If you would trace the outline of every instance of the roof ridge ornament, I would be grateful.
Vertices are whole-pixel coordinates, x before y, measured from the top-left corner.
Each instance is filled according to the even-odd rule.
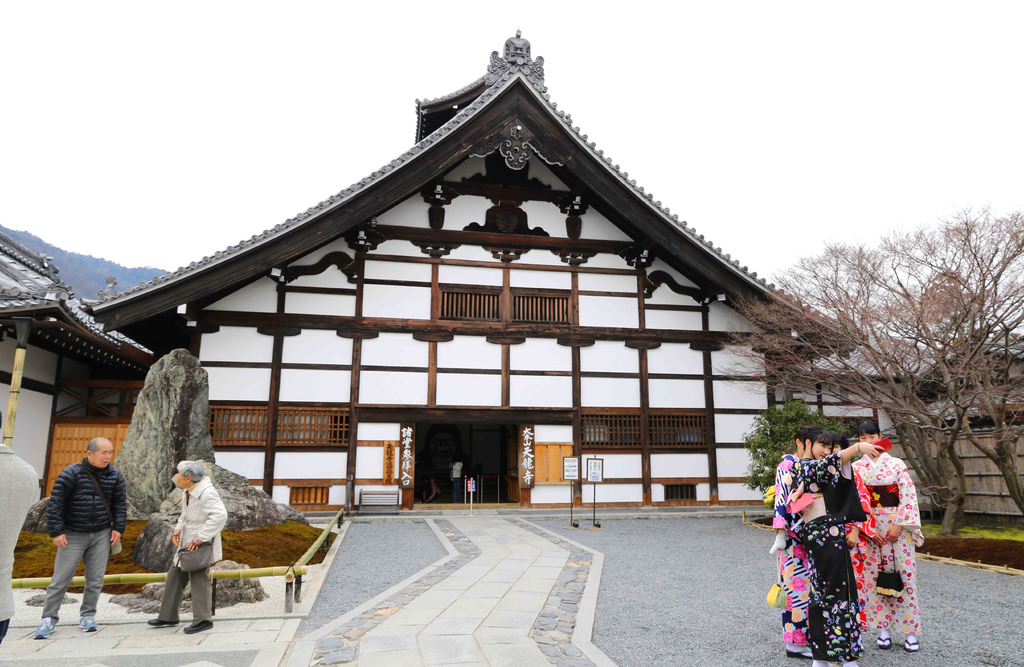
[[[506,40],[504,48],[504,57],[500,56],[496,50],[492,52],[485,81],[488,86],[493,85],[507,75],[520,71],[543,93],[548,89],[544,84],[544,58],[539,56],[535,59],[531,59],[531,46],[528,40],[521,38],[521,31],[517,29],[516,36]]]

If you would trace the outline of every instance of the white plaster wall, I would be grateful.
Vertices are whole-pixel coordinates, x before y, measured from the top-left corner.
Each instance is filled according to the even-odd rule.
[[[710,485],[707,483],[701,483],[696,485],[696,500],[700,502],[708,502],[710,499]]]
[[[594,291],[626,292],[636,295],[638,288],[636,275],[614,274],[580,273],[578,279],[579,290]],[[634,299],[633,304],[638,303]]]
[[[350,401],[351,373],[347,371],[317,370],[308,369],[283,369],[281,373],[280,402],[338,402],[343,403]]]
[[[540,443],[549,443],[570,444],[573,440],[572,425],[552,425],[540,424],[535,426],[535,442]]]
[[[852,406],[838,406],[824,405],[823,410],[824,416],[835,417],[861,417],[866,420],[873,419],[872,411],[867,408]]]
[[[294,364],[302,363],[317,364],[333,364],[346,365],[352,363],[352,340],[338,336],[334,330],[319,330],[307,329],[302,331],[300,335],[284,337],[283,341],[282,358],[283,363]]]
[[[697,331],[702,330],[702,318],[701,313],[689,311],[669,311],[645,309],[645,329],[663,329]]]
[[[487,342],[486,338],[481,336],[456,336],[452,341],[437,343],[437,368],[492,369],[500,370],[502,366],[501,353],[501,346]]]
[[[717,454],[718,474],[721,477],[745,477],[747,473],[747,469],[750,463],[750,456],[748,451],[744,448],[723,448],[715,450]]]
[[[651,408],[705,408],[703,381],[694,380],[649,379],[649,400]]]
[[[748,347],[740,346],[729,346],[720,351],[712,352],[712,369],[714,374],[723,375],[734,375],[745,376],[763,374],[764,370],[763,358],[756,358],[751,356]]]
[[[503,271],[497,266],[493,268],[474,266],[440,265],[438,273],[439,282],[443,284],[447,283],[456,284],[472,285],[501,286],[503,282]]]
[[[510,346],[510,369],[515,370],[535,370],[572,371],[572,355],[570,347],[559,345],[555,339],[528,338],[524,343]]]
[[[581,239],[594,240],[604,240],[631,241],[630,237],[601,214],[591,208],[587,213],[582,216],[582,224]]]
[[[656,258],[649,268],[647,269],[648,275],[653,272],[660,271],[667,273],[681,286],[692,287],[697,287],[696,283],[693,282],[674,269],[670,265],[660,258]],[[661,291],[659,287],[659,292]]]
[[[597,503],[631,502],[636,503],[642,502],[642,484],[589,484],[584,482],[582,486],[582,502],[587,503],[594,502],[595,487],[597,487],[596,491]]]
[[[286,486],[276,485],[272,487],[271,496],[276,503],[288,504],[290,497],[290,489]]]
[[[563,482],[562,484],[539,484],[533,487],[531,494],[531,504],[538,505],[559,503],[564,504],[570,503],[572,499],[572,486]]]
[[[400,366],[424,368],[428,368],[429,343],[415,340],[411,335],[396,333],[381,333],[378,337],[364,340],[362,344],[361,361],[362,365]]]
[[[357,431],[357,440],[372,441],[399,441],[400,437],[400,424],[396,423],[373,423],[360,421],[358,424]]]
[[[491,406],[496,407],[501,405],[501,374],[492,375],[474,374],[444,373],[439,372],[437,376],[436,397],[438,405],[483,406]]]
[[[429,264],[405,262],[377,261],[367,260],[365,264],[364,274],[366,279],[374,279],[430,282],[432,278],[432,270]]]
[[[485,175],[486,173],[484,158],[478,157],[471,157],[459,163],[456,167],[445,173],[444,178],[445,181],[455,182],[478,175]],[[527,164],[532,165],[533,160]]]
[[[634,328],[638,327],[638,307],[636,298],[587,296],[580,295],[579,300],[579,317],[581,326],[621,327]]]
[[[206,368],[209,378],[209,399],[215,401],[267,401],[269,397],[270,378],[271,374],[270,369],[233,368],[214,368]]]
[[[580,363],[582,372],[610,372],[639,373],[639,354],[637,350],[629,348],[619,341],[596,341],[594,345],[580,348]]]
[[[586,461],[590,459],[604,459],[603,469],[604,479],[638,478],[642,476],[642,454],[584,454],[581,466],[581,475],[585,480],[587,467]]]
[[[744,441],[744,435],[752,430],[753,422],[755,415],[727,415],[715,414],[716,438],[719,443],[740,443]]]
[[[220,448],[215,451],[217,465],[248,479],[263,479],[265,457],[263,451],[237,451],[227,448]]]
[[[633,269],[625,261],[622,257],[614,253],[599,253],[588,259],[582,267],[589,269]]]
[[[702,477],[708,477],[708,464],[707,455],[703,453],[686,454],[682,453],[651,454],[651,476],[657,478]]]
[[[550,250],[537,249],[522,253],[521,259],[517,264],[528,264],[547,267],[550,266],[566,267],[568,266],[557,253]]]
[[[581,404],[586,407],[640,407],[639,380],[634,378],[612,378],[582,377],[581,382]]]
[[[571,290],[571,274],[568,272],[556,271],[522,270],[512,269],[510,273],[510,286],[515,287],[556,289]]]
[[[528,224],[531,229],[539,227],[545,230],[551,237],[566,237],[565,216],[554,203],[539,201],[527,201],[521,207],[527,214]]]
[[[214,333],[203,334],[200,349],[199,361],[259,362],[270,363],[272,359],[273,345],[273,336],[259,334],[255,328],[226,326]]]
[[[709,306],[709,330],[714,331],[750,331],[751,327],[750,323],[730,307],[713,300]]]
[[[762,382],[731,382],[715,380],[713,384],[714,403],[716,408],[767,409],[767,388]]]
[[[346,488],[342,485],[332,485],[328,491],[328,504],[335,505],[344,505],[346,502]]]
[[[301,276],[288,283],[288,287],[314,287],[338,289],[353,289],[357,286],[348,280],[348,276],[339,269],[337,265],[331,264],[321,273],[313,275],[307,275]],[[345,254],[351,258],[354,253],[349,249]]]
[[[512,406],[537,407],[572,407],[572,381],[570,377],[524,376],[514,375],[510,377],[510,402]]]
[[[39,478],[45,469],[52,401],[52,396],[22,388],[20,394],[11,449],[34,468]],[[7,399],[0,408],[4,413],[4,424],[7,417]],[[9,386],[5,386],[4,396],[9,399]],[[83,443],[82,448],[83,453],[86,445]]]
[[[703,376],[703,356],[701,352],[693,350],[688,344],[666,343],[655,349],[648,351],[648,367],[649,373],[683,374],[693,374]]]
[[[356,479],[383,479],[384,452],[385,447],[375,446],[358,446],[355,473]],[[400,457],[396,456],[396,461]]]
[[[505,267],[501,262],[495,259],[492,253],[476,245],[462,245],[453,250],[447,255],[445,255],[444,260],[463,260],[487,262],[493,262],[497,268]]]
[[[755,490],[751,490],[741,483],[719,483],[719,501],[751,501],[752,504],[762,505],[762,494]]]
[[[664,485],[657,483],[651,483],[651,490],[652,502],[655,503],[664,502],[665,499],[664,494]]]
[[[354,253],[343,238],[338,238],[289,263],[288,267],[301,267],[315,264],[326,255],[335,252],[342,252],[351,257]]]
[[[458,231],[473,222],[484,224],[486,212],[493,204],[488,198],[475,196],[460,196],[453,200],[451,204],[445,206],[445,216],[444,229]],[[427,214],[428,206],[419,198],[421,203],[422,215],[425,225],[429,227],[427,220]]]
[[[547,185],[556,190],[567,190],[570,188],[556,176],[552,172],[546,164],[541,160],[532,160],[528,161],[529,178],[539,180],[542,184]]]
[[[426,373],[384,372],[369,371],[362,371],[360,381],[360,403],[367,404],[406,405],[426,405],[428,377]]]
[[[407,240],[390,240],[384,242],[377,246],[376,250],[372,251],[369,256],[372,257],[378,255],[393,255],[400,256],[421,257],[425,256],[419,247]]]
[[[389,285],[364,285],[363,315],[367,317],[378,317],[420,319],[430,319],[431,289],[424,287],[409,287]]]
[[[339,451],[325,452],[311,451],[299,452],[283,451],[279,449],[276,454],[275,465],[275,477],[281,479],[322,479],[345,478],[347,466],[347,453]]]
[[[25,351],[23,371],[23,379],[32,379],[51,384],[55,382],[57,369],[58,355],[34,346],[27,346]],[[4,343],[11,342],[9,353],[3,354],[4,367],[8,372],[12,371],[16,346],[16,340],[5,338]]]
[[[338,316],[355,316],[356,299],[355,295],[336,294],[290,293],[286,295],[284,311],[288,313],[307,314],[322,314]]]
[[[269,277],[263,277],[247,285],[206,307],[206,310],[227,311],[244,311],[251,312],[272,313],[277,311],[277,283]]]
[[[427,213],[428,206],[423,200],[421,196],[417,193],[377,217],[378,224],[387,225],[420,228],[429,228]]]

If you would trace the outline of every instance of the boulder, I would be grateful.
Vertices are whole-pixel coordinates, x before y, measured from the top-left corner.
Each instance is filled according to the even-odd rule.
[[[37,502],[29,509],[22,527],[22,531],[27,531],[41,533],[48,533],[47,513],[49,502],[49,496]]]
[[[190,460],[215,461],[209,429],[208,378],[198,359],[183,349],[176,349],[158,360],[150,369],[138,398],[129,431],[115,462],[125,477],[129,519],[142,519],[155,512],[174,486],[172,479],[179,461]]]

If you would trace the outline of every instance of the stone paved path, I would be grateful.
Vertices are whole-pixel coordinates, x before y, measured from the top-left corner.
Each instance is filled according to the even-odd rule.
[[[521,520],[487,517],[431,521],[439,533],[452,547],[448,560],[408,585],[383,595],[359,611],[298,641],[288,665],[349,665],[361,667],[464,664],[469,665],[588,665],[612,663],[588,641],[572,644],[594,555],[548,531]],[[588,632],[594,604],[589,609]]]

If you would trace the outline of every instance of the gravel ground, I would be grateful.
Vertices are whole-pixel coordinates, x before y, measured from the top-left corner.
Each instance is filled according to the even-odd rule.
[[[367,600],[372,598],[446,555],[446,551],[428,525],[421,519],[398,520],[394,519],[368,521],[353,521],[349,523],[346,535],[339,548],[316,601],[309,615],[301,624],[297,634],[302,636],[333,620]]]
[[[737,518],[623,518],[601,517],[602,529],[590,530],[565,528],[568,520],[536,520],[537,524],[603,553],[605,559],[592,641],[621,667],[664,665],[810,665],[809,661],[786,659],[781,638],[781,615],[765,603],[764,597],[775,578],[774,559],[767,553],[772,541],[771,533],[743,525]],[[985,572],[922,560],[919,565],[920,602],[922,617],[921,651],[914,656],[902,651],[902,637],[896,635],[892,651],[880,651],[874,644],[875,634],[868,632],[861,665],[879,666],[948,667],[952,665],[1024,665],[1024,577]]]

